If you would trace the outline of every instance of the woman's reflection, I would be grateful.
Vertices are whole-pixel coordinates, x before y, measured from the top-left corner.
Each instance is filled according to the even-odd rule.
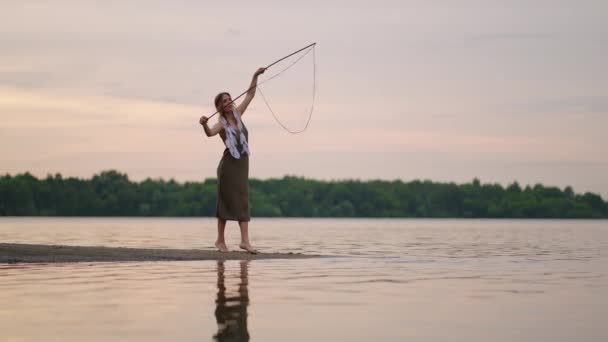
[[[249,304],[248,287],[248,267],[249,261],[240,261],[240,281],[238,285],[238,289],[234,289],[227,290],[225,278],[225,261],[217,261],[217,283],[218,291],[217,295],[215,315],[218,326],[218,332],[213,336],[215,341],[249,341],[249,334],[247,326],[247,308]]]

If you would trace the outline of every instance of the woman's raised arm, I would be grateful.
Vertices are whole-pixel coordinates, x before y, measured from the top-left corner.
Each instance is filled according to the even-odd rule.
[[[237,112],[242,116],[245,112],[248,106],[254,97],[256,92],[258,77],[259,75],[263,74],[266,70],[266,68],[258,68],[254,74],[252,78],[251,82],[244,100],[239,105],[236,109]]]

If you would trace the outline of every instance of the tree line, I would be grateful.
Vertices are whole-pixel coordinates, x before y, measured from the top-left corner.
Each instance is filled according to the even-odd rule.
[[[563,189],[539,184],[522,188],[516,181],[505,187],[498,184],[483,184],[476,178],[471,183],[458,184],[416,180],[407,182],[378,180],[362,181],[357,180],[321,181],[289,176],[283,178],[262,180],[250,179],[250,199],[252,216],[263,217],[425,217],[448,218],[608,218],[608,204],[599,195],[592,193],[576,194],[570,186]],[[139,182],[131,181],[126,174],[115,171],[104,171],[89,179],[65,178],[57,174],[40,179],[28,173],[0,176],[0,216],[215,216],[217,179],[207,179],[201,182],[188,182],[180,183],[173,180],[149,179]]]

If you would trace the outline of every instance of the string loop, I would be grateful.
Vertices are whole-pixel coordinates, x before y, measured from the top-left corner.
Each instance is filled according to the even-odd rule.
[[[283,129],[292,134],[298,134],[304,132],[308,128],[314,109],[316,90],[316,58],[314,46],[287,67],[271,77],[259,83],[257,87],[261,94],[264,102],[275,120]],[[299,130],[291,130],[284,125],[278,118],[270,106],[265,96],[262,91],[260,85],[278,76],[290,68],[298,62],[311,51],[313,56],[313,81],[312,98],[312,102],[308,118],[305,125],[303,129]]]

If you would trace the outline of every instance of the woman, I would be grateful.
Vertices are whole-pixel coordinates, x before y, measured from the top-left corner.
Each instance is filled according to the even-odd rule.
[[[258,253],[251,245],[248,233],[248,224],[250,220],[248,173],[249,169],[249,159],[248,132],[241,119],[255,94],[259,75],[265,72],[266,68],[259,68],[254,74],[248,91],[245,98],[239,106],[235,106],[229,93],[223,92],[216,96],[214,102],[219,114],[219,121],[212,127],[208,127],[208,118],[204,116],[200,118],[200,124],[204,127],[205,134],[209,137],[219,134],[226,147],[224,151],[217,170],[218,181],[216,215],[218,219],[218,235],[215,245],[221,252],[228,252],[224,236],[226,221],[231,220],[238,221],[241,233],[241,242],[239,247],[251,253]]]

